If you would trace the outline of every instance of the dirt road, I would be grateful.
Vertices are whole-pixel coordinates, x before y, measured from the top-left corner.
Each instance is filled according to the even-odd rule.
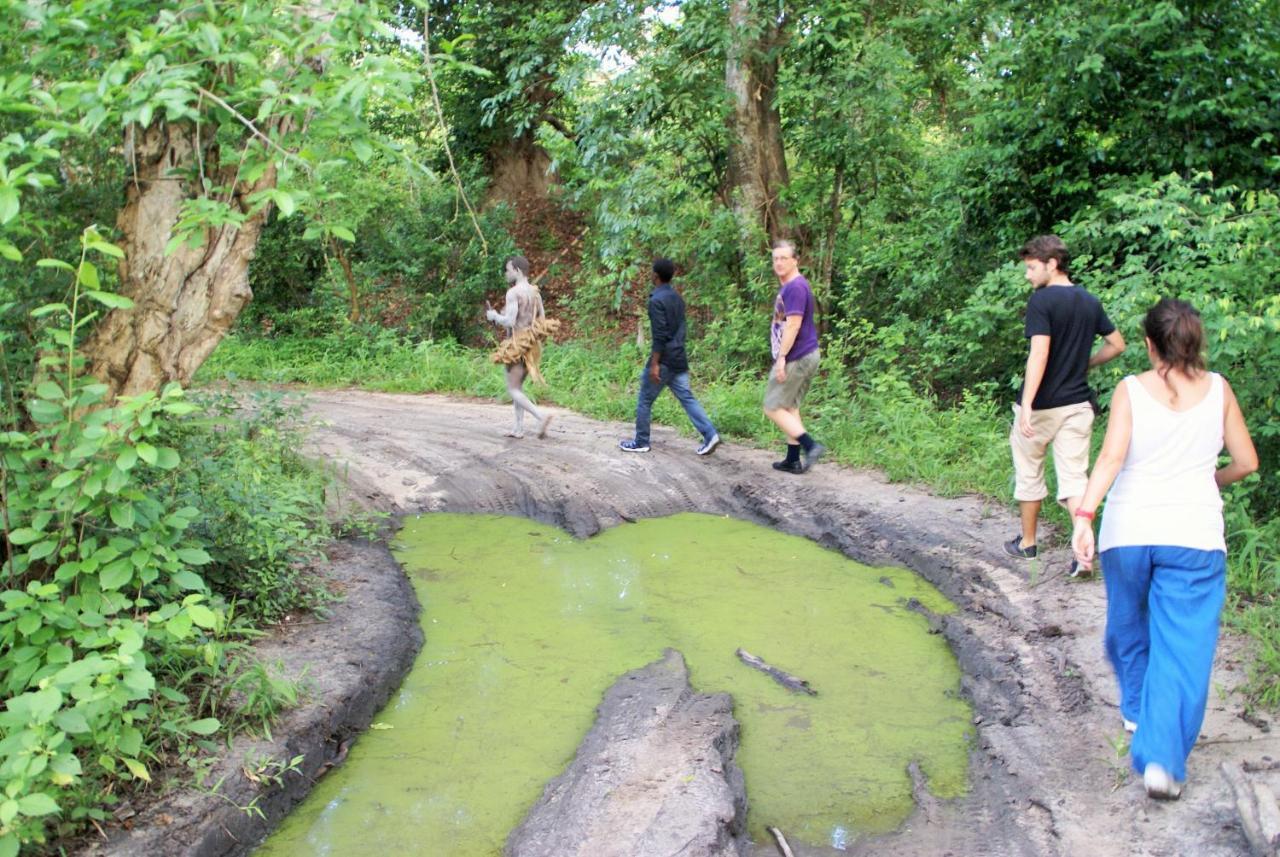
[[[1249,853],[1220,764],[1280,758],[1280,738],[1241,719],[1242,701],[1230,691],[1243,679],[1242,640],[1226,639],[1219,650],[1208,717],[1190,764],[1188,789],[1178,803],[1152,803],[1115,748],[1123,736],[1112,675],[1101,650],[1105,595],[1100,580],[1074,581],[1065,576],[1066,551],[1049,552],[1031,581],[1029,565],[1006,559],[999,546],[1018,526],[1011,510],[974,497],[943,498],[826,462],[804,477],[777,473],[768,466],[777,453],[728,444],[706,459],[693,455],[695,441],[657,427],[652,454],[623,454],[616,446],[630,426],[604,423],[557,410],[548,438],[515,440],[501,434],[510,419],[509,405],[438,397],[340,391],[308,394],[308,412],[317,422],[312,449],[346,474],[356,495],[377,508],[400,514],[441,511],[519,514],[560,526],[582,538],[620,522],[687,511],[732,515],[817,540],[864,563],[908,566],[928,578],[961,608],[942,625],[965,673],[964,691],[975,707],[978,739],[971,761],[972,793],[961,801],[940,804],[922,790],[917,813],[898,833],[843,853],[911,855],[1192,855],[1212,857]]]

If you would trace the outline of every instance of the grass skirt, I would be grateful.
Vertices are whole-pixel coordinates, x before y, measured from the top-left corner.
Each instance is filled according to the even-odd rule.
[[[530,378],[536,382],[543,382],[539,367],[543,342],[559,330],[560,323],[557,319],[536,319],[532,326],[503,341],[490,355],[490,360],[495,363],[506,365],[523,363]]]

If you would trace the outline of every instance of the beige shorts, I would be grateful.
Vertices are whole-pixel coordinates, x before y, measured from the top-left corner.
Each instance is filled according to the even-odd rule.
[[[817,350],[794,361],[787,361],[785,365],[786,381],[778,382],[772,367],[769,372],[764,399],[764,410],[771,411],[782,409],[799,409],[818,370],[820,358]]]
[[[1033,411],[1030,419],[1035,436],[1027,439],[1018,427],[1020,405],[1014,405],[1014,422],[1010,435],[1010,441],[1015,472],[1015,499],[1019,501],[1043,500],[1048,495],[1044,466],[1047,448],[1052,445],[1059,500],[1083,495],[1087,482],[1092,424],[1094,415],[1091,405],[1085,402],[1061,407]]]

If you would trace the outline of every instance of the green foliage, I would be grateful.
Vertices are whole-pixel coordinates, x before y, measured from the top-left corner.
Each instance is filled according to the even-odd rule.
[[[186,660],[217,660],[219,649],[214,635],[226,622],[197,569],[211,561],[203,542],[189,531],[198,511],[165,492],[147,490],[148,483],[179,467],[182,457],[160,440],[169,422],[193,410],[176,386],[102,406],[105,387],[82,377],[75,335],[85,325],[81,297],[112,307],[120,298],[84,287],[95,284],[87,253],[118,254],[91,229],[85,231],[80,266],[55,264],[75,274],[70,303],[42,307],[36,315],[61,322],[46,328],[42,378],[28,389],[22,413],[7,408],[1,438],[5,590],[0,594],[0,672],[8,701],[0,719],[0,848],[14,854],[22,842],[43,842],[52,816],[65,830],[104,814],[97,806],[110,797],[113,780],[151,780],[147,759],[156,757],[160,741],[212,734],[221,727],[217,718],[193,719],[180,692],[157,683],[155,652],[165,650]]]
[[[200,770],[200,755],[216,749],[210,738],[221,731],[268,730],[272,717],[297,700],[297,688],[256,661],[244,640],[258,623],[313,601],[301,574],[330,536],[323,499],[327,478],[300,458],[300,438],[276,396],[251,399],[252,419],[229,421],[226,397],[206,405],[213,418],[193,419],[198,409],[177,386],[105,404],[105,386],[84,375],[76,337],[92,321],[85,305],[122,306],[127,300],[99,289],[94,257],[116,258],[120,251],[91,228],[84,232],[78,265],[43,259],[41,264],[72,281],[67,302],[42,306],[32,313],[42,357],[34,380],[5,377],[0,410],[0,587],[0,677],[7,701],[0,717],[0,854],[76,831],[92,820],[103,820],[117,796],[177,764]]]
[[[303,435],[297,421],[300,405],[286,402],[279,393],[262,392],[237,399],[227,394],[206,393],[192,396],[206,414],[203,419],[186,421],[170,434],[189,464],[176,473],[170,488],[176,497],[201,510],[190,531],[208,545],[209,561],[203,570],[204,578],[215,593],[235,603],[253,624],[277,621],[290,611],[316,607],[324,597],[310,587],[308,573],[312,565],[323,561],[323,549],[335,535],[326,513],[326,492],[332,478],[302,455]]]

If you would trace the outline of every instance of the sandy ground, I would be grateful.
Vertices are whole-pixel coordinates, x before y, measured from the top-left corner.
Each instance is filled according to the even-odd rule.
[[[927,577],[961,608],[941,625],[966,674],[962,689],[974,705],[978,739],[971,760],[972,792],[960,801],[937,802],[920,788],[917,813],[895,835],[858,843],[848,853],[910,855],[1192,855],[1212,857],[1250,852],[1219,765],[1280,759],[1280,742],[1265,723],[1244,721],[1242,701],[1232,690],[1243,679],[1248,649],[1243,640],[1226,638],[1219,648],[1208,715],[1189,767],[1189,784],[1180,802],[1150,802],[1116,746],[1123,738],[1113,679],[1101,648],[1105,594],[1100,580],[1073,581],[1064,574],[1069,558],[1065,550],[1049,551],[1036,567],[1007,558],[999,547],[1018,527],[1011,510],[976,497],[939,498],[917,488],[888,484],[880,475],[824,462],[803,477],[777,473],[768,466],[777,453],[727,443],[709,458],[694,456],[695,442],[669,429],[655,428],[652,454],[623,454],[616,445],[631,429],[557,410],[548,438],[504,438],[510,405],[433,396],[338,391],[307,394],[307,412],[316,421],[311,450],[337,467],[362,503],[397,514],[444,511],[518,514],[558,525],[583,538],[622,521],[686,511],[733,515],[817,540],[864,563],[907,566]],[[1250,774],[1271,787],[1280,788],[1280,774]],[[768,842],[757,849],[760,854],[777,853]]]

